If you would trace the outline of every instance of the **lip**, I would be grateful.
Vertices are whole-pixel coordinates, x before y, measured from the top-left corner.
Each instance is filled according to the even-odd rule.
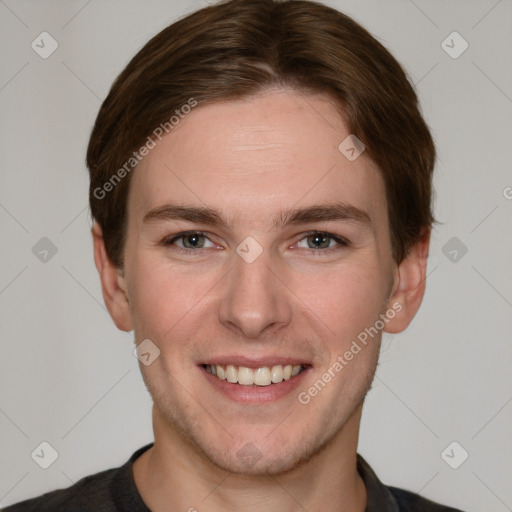
[[[301,383],[312,367],[308,364],[302,372],[288,380],[266,386],[233,384],[225,380],[222,380],[208,372],[201,364],[198,367],[207,381],[213,388],[216,391],[231,400],[243,404],[257,404],[274,402],[291,394]],[[246,363],[235,364],[235,366],[245,366],[250,367],[254,362],[254,360],[249,364],[246,359]],[[252,367],[269,366],[268,364],[257,363]],[[231,364],[240,359],[233,358],[229,358]],[[224,363],[215,363],[213,361],[205,364],[226,364]],[[226,359],[220,359],[219,360],[226,361]],[[277,360],[273,358],[273,363]]]
[[[236,356],[231,355],[227,356],[218,356],[198,363],[200,366],[204,364],[225,366],[229,364],[236,366],[242,366],[255,369],[266,366],[270,367],[274,365],[302,365],[308,367],[312,366],[310,362],[303,359],[286,356],[283,357],[279,356],[269,356],[257,358],[252,358],[244,356]]]

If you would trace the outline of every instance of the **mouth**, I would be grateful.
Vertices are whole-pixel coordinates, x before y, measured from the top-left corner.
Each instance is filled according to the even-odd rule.
[[[254,368],[243,366],[238,366],[231,364],[222,365],[216,364],[201,364],[205,371],[215,377],[219,380],[242,386],[258,386],[262,387],[275,385],[287,381],[296,377],[306,370],[309,365],[299,364],[295,365],[287,364],[276,364],[269,366],[261,366]]]

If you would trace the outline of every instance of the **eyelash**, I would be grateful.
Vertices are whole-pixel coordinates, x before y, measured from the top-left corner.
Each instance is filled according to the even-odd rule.
[[[323,231],[311,231],[302,235],[302,237],[297,241],[299,242],[313,235],[321,235],[327,238],[334,240],[338,245],[334,247],[330,247],[326,249],[319,248],[315,249],[307,248],[306,250],[316,253],[329,254],[333,251],[339,250],[341,248],[350,246],[350,242],[345,238]],[[185,231],[187,232],[182,232],[170,238],[167,238],[162,241],[162,245],[168,247],[175,244],[176,241],[185,238],[186,236],[195,235],[203,236],[208,238],[207,233],[200,231]],[[174,250],[183,254],[190,254],[198,251],[202,248],[194,249],[183,248],[175,245]]]

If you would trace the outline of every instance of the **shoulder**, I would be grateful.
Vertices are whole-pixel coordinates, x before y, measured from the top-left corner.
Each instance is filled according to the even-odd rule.
[[[68,488],[58,489],[44,494],[15,504],[3,509],[3,512],[41,512],[63,510],[90,510],[107,512],[112,510],[113,500],[111,489],[111,485],[113,478],[118,470],[118,468],[113,468],[83,478]]]
[[[52,512],[56,511],[73,512],[77,511],[84,512],[112,512],[116,511],[145,512],[149,511],[142,500],[135,486],[132,470],[133,463],[140,455],[153,446],[153,442],[138,449],[131,456],[122,466],[109,469],[84,477],[68,488],[58,489],[30,499],[23,501],[2,509],[2,512]]]
[[[463,512],[458,509],[453,508],[436,503],[410,491],[389,486],[388,489],[393,496],[398,506],[399,512]]]
[[[461,512],[463,511],[436,503],[410,491],[383,484],[370,466],[360,454],[357,454],[357,469],[365,484],[367,491],[367,512]]]

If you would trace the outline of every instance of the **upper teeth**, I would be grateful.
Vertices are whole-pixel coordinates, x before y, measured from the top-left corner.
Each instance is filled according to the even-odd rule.
[[[284,380],[288,380],[292,377],[298,375],[304,367],[301,365],[275,365],[271,367],[265,366],[254,369],[241,366],[237,367],[233,365],[228,365],[224,366],[218,365],[205,365],[206,370],[210,373],[217,376],[220,380],[226,380],[231,383],[237,383],[243,385],[253,385],[266,386],[272,383],[278,383]]]

